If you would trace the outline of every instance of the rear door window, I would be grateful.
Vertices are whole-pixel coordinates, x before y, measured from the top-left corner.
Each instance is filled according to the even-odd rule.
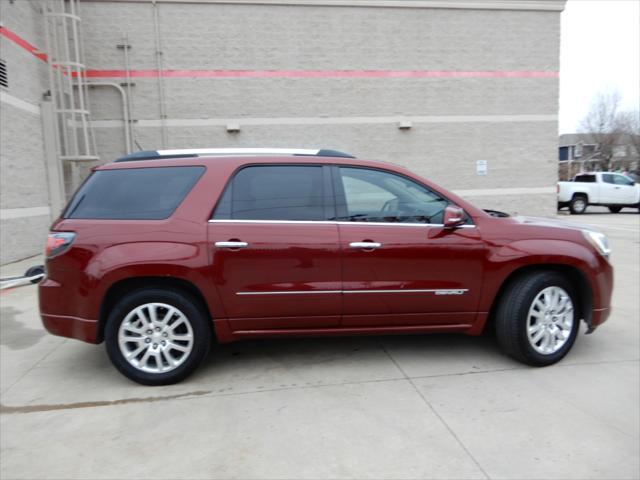
[[[325,220],[324,179],[322,166],[271,165],[246,167],[239,171],[227,187],[215,211],[213,219],[262,220],[307,221]]]
[[[201,166],[181,166],[179,167],[161,167],[126,169],[100,170],[93,173],[77,192],[63,214],[63,218],[84,219],[158,220],[169,218],[201,176],[206,169]]]
[[[587,183],[595,183],[596,179],[595,175],[579,175],[574,178],[575,183],[576,182]]]

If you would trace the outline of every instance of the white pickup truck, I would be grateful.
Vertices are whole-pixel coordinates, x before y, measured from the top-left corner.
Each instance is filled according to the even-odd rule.
[[[593,172],[576,175],[572,181],[558,182],[558,209],[569,207],[572,214],[583,214],[589,205],[607,206],[612,213],[618,213],[625,207],[638,208],[640,212],[640,185],[636,184],[632,179],[622,174],[610,172]]]

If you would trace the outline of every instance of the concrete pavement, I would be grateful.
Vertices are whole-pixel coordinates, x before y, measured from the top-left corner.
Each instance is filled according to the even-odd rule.
[[[451,335],[253,341],[218,347],[196,374],[177,386],[152,388],[134,385],[111,367],[103,347],[50,336],[41,328],[34,285],[1,293],[0,352],[0,416],[1,478],[305,478],[575,478],[632,479],[640,477],[640,329],[639,283],[640,279],[640,215],[594,213],[561,218],[596,225],[610,236],[616,279],[612,318],[592,335],[580,335],[572,352],[556,366],[540,369],[526,367],[500,354],[491,336],[477,338]],[[20,265],[3,268],[3,275],[26,270]]]

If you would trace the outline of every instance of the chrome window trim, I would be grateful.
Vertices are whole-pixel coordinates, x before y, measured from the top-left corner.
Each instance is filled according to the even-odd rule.
[[[386,289],[364,290],[324,290],[302,291],[282,291],[260,292],[236,292],[236,295],[286,295],[290,294],[294,295],[305,294],[353,294],[382,293],[435,293],[435,295],[461,295],[467,293],[470,289],[463,288],[459,289]]]
[[[207,223],[242,223],[265,224],[307,224],[330,225],[352,225],[389,226],[412,227],[420,226],[425,227],[444,227],[444,224],[438,223],[417,223],[385,222],[360,222],[338,221],[327,221],[299,220],[251,220],[229,219],[210,219]],[[456,226],[455,228],[476,228],[475,224],[465,225]]]

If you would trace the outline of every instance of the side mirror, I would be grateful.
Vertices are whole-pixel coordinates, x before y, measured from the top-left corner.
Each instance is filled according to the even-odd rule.
[[[444,218],[443,222],[445,228],[455,228],[465,223],[465,214],[463,209],[457,206],[453,205],[448,205],[444,211]]]

